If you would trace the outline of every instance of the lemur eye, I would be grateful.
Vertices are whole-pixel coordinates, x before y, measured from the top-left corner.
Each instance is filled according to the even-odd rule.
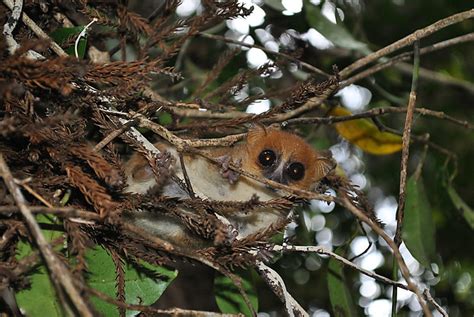
[[[294,162],[290,164],[287,169],[287,173],[290,178],[295,181],[301,180],[304,176],[305,172],[305,168],[303,164],[298,162]]]
[[[276,159],[276,155],[274,151],[270,150],[265,150],[260,153],[258,158],[261,165],[265,167],[269,167],[273,165]]]

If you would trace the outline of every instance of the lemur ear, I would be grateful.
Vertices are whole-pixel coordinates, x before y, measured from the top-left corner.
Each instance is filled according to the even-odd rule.
[[[256,123],[258,124],[253,124],[250,128],[247,134],[247,139],[246,139],[248,144],[252,144],[258,140],[260,138],[261,138],[267,134],[267,127],[266,129],[263,125]]]
[[[318,151],[318,156],[315,163],[316,173],[318,179],[322,179],[323,178],[329,174],[336,168],[337,164],[335,160],[334,160],[330,151],[326,150],[327,151]]]

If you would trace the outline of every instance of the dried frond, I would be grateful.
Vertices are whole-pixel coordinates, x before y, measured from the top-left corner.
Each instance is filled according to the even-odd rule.
[[[100,10],[93,8],[87,5],[84,5],[79,11],[87,16],[88,16],[89,20],[97,19],[97,23],[99,24],[111,26],[115,26],[117,25],[115,21],[108,16],[105,12],[101,12]]]
[[[103,155],[108,163],[111,167],[111,168],[117,172],[120,179],[120,181],[115,183],[115,188],[121,192],[126,185],[126,181],[121,181],[126,179],[126,177],[123,164],[117,148],[114,143],[110,142],[103,150],[104,151]]]
[[[0,262],[3,261],[8,262],[15,261],[15,257],[17,248],[17,243],[20,235],[25,236],[27,231],[25,225],[21,221],[15,220],[7,220],[1,219],[0,231],[2,234],[2,240],[0,243]]]
[[[163,247],[154,243],[151,241],[124,230],[119,227],[111,225],[97,225],[92,228],[88,226],[84,228],[90,236],[94,239],[96,243],[102,245],[108,249],[116,250],[124,259],[131,260],[127,263],[138,263],[139,259],[154,265],[165,265],[169,264],[173,261],[173,257],[171,254],[163,252]],[[151,276],[155,275],[153,272],[143,271]],[[141,270],[147,270],[141,266],[135,266]]]
[[[363,211],[366,215],[368,217],[381,227],[384,227],[384,223],[376,216],[373,206],[368,202],[366,195],[353,184],[346,178],[332,173],[328,175],[323,183],[327,183],[330,187],[334,188],[339,195],[346,197],[358,208]]]
[[[270,225],[265,229],[260,232],[250,235],[236,242],[235,247],[241,246],[244,247],[250,247],[250,246],[254,247],[263,246],[268,247],[269,240],[276,234],[283,232],[287,225],[293,220],[292,217],[284,217],[286,218],[281,218],[276,222]]]
[[[100,64],[92,65],[84,75],[85,81],[90,83],[129,87],[133,87],[147,79],[151,71],[158,71],[158,66],[157,62],[148,62],[144,59],[139,61],[131,62],[122,62],[120,61],[102,65]]]
[[[163,6],[160,11],[162,11],[161,13],[162,15],[173,14],[176,9],[182,2],[182,0],[165,0]]]
[[[74,222],[68,220],[64,220],[63,224],[68,236],[68,245],[70,254],[74,255],[77,262],[73,270],[81,273],[87,271],[87,263],[85,257],[88,239],[87,235],[81,229],[80,225]]]
[[[253,8],[248,9],[242,4],[240,4],[236,1],[227,1],[223,3],[212,1],[207,1],[203,3],[206,10],[204,11],[203,15],[191,17],[186,20],[179,20],[165,27],[160,27],[161,31],[151,36],[145,47],[145,52],[154,45],[158,44],[162,50],[161,59],[165,60],[170,58],[176,54],[187,39],[196,34],[203,27],[212,22],[216,24],[219,22],[224,20],[241,16],[246,16],[252,12]],[[164,41],[171,36],[176,34],[178,30],[181,30],[186,27],[187,29],[184,34],[167,46]],[[164,25],[164,20],[159,19],[159,23]]]
[[[200,28],[207,24],[211,18],[207,16],[196,16],[191,18],[186,21],[186,25],[187,29],[185,33],[176,40],[169,45],[165,46],[165,45],[161,46],[163,51],[159,58],[165,60],[169,59],[178,53],[185,41],[199,32]]]
[[[258,210],[265,208],[276,209],[283,212],[288,210],[294,207],[295,203],[289,198],[282,198],[274,199],[266,201],[259,201],[258,197],[255,195],[248,201],[241,202],[239,201],[221,201],[209,200],[199,201],[198,204],[200,204],[205,208],[213,211],[224,216],[229,216],[241,214],[248,214],[254,212],[259,212]],[[193,201],[193,204],[196,204],[196,201]]]
[[[58,57],[45,60],[32,60],[23,56],[12,56],[0,65],[0,74],[6,78],[14,78],[18,81],[23,83],[28,87],[46,89],[53,89],[58,91],[63,95],[68,95],[73,91],[74,87],[72,81],[81,77],[86,72],[86,64],[71,57]]]
[[[146,53],[151,48],[156,45],[157,45],[163,50],[166,48],[165,41],[169,38],[173,36],[177,31],[185,26],[186,20],[178,20],[168,25],[163,27],[157,28],[155,25],[154,29],[159,31],[153,34],[147,41],[144,47],[142,54]]]
[[[297,85],[282,89],[281,88],[275,89],[268,89],[265,93],[261,93],[253,95],[251,95],[242,100],[235,104],[241,109],[244,109],[250,104],[258,100],[261,100],[273,98],[281,99],[283,100],[294,91],[297,86]]]
[[[15,117],[8,117],[0,121],[0,135],[5,138],[8,135],[14,133],[17,129],[16,127],[18,123],[18,119]]]
[[[175,258],[172,254],[164,252],[163,249],[158,246],[150,245],[150,241],[140,238],[128,236],[124,238],[123,243],[120,247],[123,253],[127,255],[127,259],[131,259],[135,258],[133,262],[138,262],[138,259],[142,260],[153,265],[161,266],[164,265],[170,265]],[[144,271],[143,266],[138,266],[137,264],[136,268],[140,271]],[[146,272],[150,275],[156,275],[154,274],[149,274],[152,272]]]
[[[304,83],[290,98],[291,102],[298,103],[304,102],[310,98],[314,96],[323,96],[333,92],[337,90],[339,85],[339,79],[337,75],[324,81],[315,83],[314,80]]]
[[[25,136],[29,138],[31,143],[36,144],[43,143],[43,142],[51,144],[59,144],[63,145],[81,139],[85,136],[85,123],[83,119],[73,118],[69,115],[59,115],[46,118],[45,119],[35,123],[25,125],[22,130]]]
[[[119,22],[119,26],[136,35],[143,34],[149,36],[153,33],[151,26],[149,24],[147,19],[134,12],[129,11],[125,6],[119,5],[117,9],[117,14]]]
[[[113,131],[118,129],[119,125],[118,120],[114,120],[107,117],[105,115],[102,111],[100,111],[98,107],[94,106],[93,108],[92,106],[92,116],[91,118],[95,126],[96,126],[102,130],[103,135],[105,135],[109,134]]]
[[[219,95],[219,101],[222,103],[229,98],[242,89],[243,86],[247,84],[249,78],[251,78],[257,74],[259,70],[254,70],[245,70],[241,71],[235,75],[229,80],[224,83],[218,88],[211,92],[205,95],[203,99],[210,100],[215,97]]]
[[[206,89],[208,84],[217,79],[217,78],[221,73],[224,68],[240,51],[240,49],[229,49],[222,54],[217,62],[208,74],[206,78],[202,84],[193,92],[192,96],[198,96],[202,91]]]
[[[94,171],[96,175],[105,181],[108,185],[113,186],[123,186],[124,180],[119,170],[116,169],[108,162],[98,153],[93,151],[91,147],[85,143],[81,145],[70,146],[70,153],[73,155],[85,160]]]
[[[125,295],[125,275],[124,266],[125,264],[123,260],[115,251],[111,250],[110,249],[110,253],[115,266],[116,278],[116,297],[120,302],[125,303],[126,298]],[[123,317],[124,316],[125,316],[126,311],[123,307],[119,307],[119,316]]]
[[[221,2],[210,0],[205,0],[201,2],[206,10],[207,11],[212,12],[221,19],[230,19],[240,17],[245,17],[249,15],[253,12],[253,6],[249,8],[245,8],[245,4],[239,3],[239,1],[232,0]]]
[[[79,167],[69,165],[65,167],[65,168],[69,181],[72,185],[80,190],[84,195],[88,203],[94,206],[94,208],[99,214],[103,218],[117,210],[119,204],[107,193],[105,189],[94,180],[81,170]]]

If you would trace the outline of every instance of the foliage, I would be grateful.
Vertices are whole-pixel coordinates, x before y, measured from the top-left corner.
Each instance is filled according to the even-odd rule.
[[[36,25],[17,18],[7,6],[0,6],[0,23],[6,30],[0,37],[0,157],[5,159],[0,186],[0,313],[16,314],[16,301],[27,316],[76,314],[133,315],[142,312],[162,312],[160,298],[176,276],[175,266],[184,261],[200,261],[220,273],[211,292],[217,299],[207,309],[251,315],[253,310],[280,313],[293,306],[282,304],[290,293],[307,312],[325,311],[347,317],[362,309],[368,315],[376,301],[397,303],[402,316],[415,307],[416,297],[391,299],[388,282],[377,280],[372,293],[363,291],[362,268],[390,277],[393,252],[374,230],[380,228],[378,216],[388,222],[382,230],[393,236],[396,230],[394,198],[399,196],[402,138],[409,92],[417,94],[409,154],[404,215],[403,240],[410,253],[402,252],[411,269],[417,285],[425,285],[438,303],[454,317],[474,314],[472,274],[474,259],[468,247],[474,243],[473,164],[473,72],[472,15],[442,30],[438,24],[433,34],[416,33],[422,49],[417,92],[411,91],[413,43],[385,54],[359,68],[350,68],[378,50],[439,20],[472,7],[471,1],[422,1],[403,3],[399,1],[304,1],[301,11],[289,16],[283,1],[267,0],[254,9],[237,1],[200,1],[200,9],[183,17],[176,14],[180,1],[26,1],[21,9]],[[134,152],[142,154],[157,178],[170,178],[168,153],[154,153],[144,139],[170,141],[182,151],[198,151],[210,138],[224,147],[238,140],[253,126],[274,124],[300,134],[318,148],[330,145],[340,173],[324,177],[312,193],[291,192],[292,196],[271,201],[225,202],[167,197],[155,193],[133,194],[125,192],[127,177],[123,162]],[[322,245],[329,249],[341,246],[359,271],[350,269],[329,252],[323,256],[273,251],[290,219],[269,225],[266,230],[239,240],[222,216],[236,212],[247,213],[271,209],[288,213],[296,207],[301,213],[296,226],[286,228],[283,245]],[[169,217],[191,232],[204,246],[188,251],[127,222],[128,213],[144,209]],[[55,271],[45,259],[44,248],[35,239],[21,203],[10,186],[19,188],[51,248],[54,257],[68,273],[55,280]],[[369,88],[374,96],[359,108],[349,110],[336,93],[352,82]],[[263,24],[250,26],[246,36],[231,27],[260,12],[266,13]],[[189,283],[183,293],[192,293],[191,309],[204,307],[206,293]],[[333,44],[327,49],[316,48],[306,32],[312,28]],[[251,273],[263,261],[278,272],[286,286],[271,281],[272,274],[259,270],[260,276]],[[335,202],[307,201],[324,193],[336,193]],[[78,307],[65,282],[71,282],[85,308]],[[369,219],[360,225],[345,200]],[[245,112],[267,102],[270,110],[251,115]],[[256,51],[271,59],[254,65],[251,53]],[[362,239],[371,243],[365,251],[353,246]],[[386,109],[358,116],[364,107]],[[451,39],[443,50],[432,44]],[[15,179],[9,185],[7,168]],[[87,25],[86,35],[75,41]],[[251,38],[256,45],[242,43]]]

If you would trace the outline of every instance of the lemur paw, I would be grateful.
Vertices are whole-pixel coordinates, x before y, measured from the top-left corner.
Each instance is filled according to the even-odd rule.
[[[242,160],[240,159],[234,162],[232,159],[232,157],[228,155],[223,155],[225,156],[218,157],[217,159],[220,163],[220,174],[229,181],[230,184],[233,184],[237,182],[240,176],[241,175],[237,172],[233,171],[230,167],[231,164],[240,168],[242,164]]]

